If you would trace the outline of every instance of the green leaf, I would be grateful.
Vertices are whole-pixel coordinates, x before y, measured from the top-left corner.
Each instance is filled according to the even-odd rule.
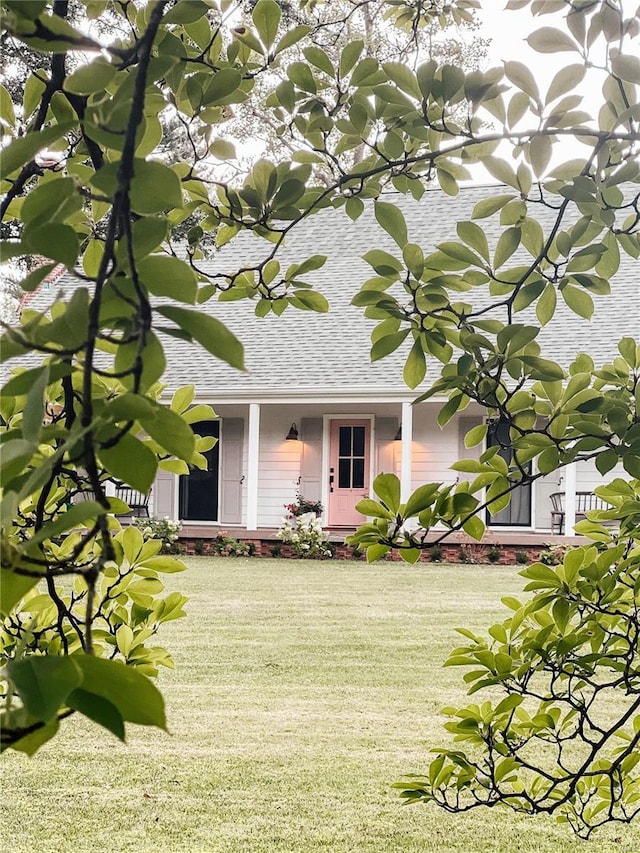
[[[481,541],[483,537],[485,529],[485,526],[482,520],[477,516],[472,516],[465,521],[463,525],[463,531],[477,541]]]
[[[343,77],[347,75],[353,68],[358,60],[364,48],[364,41],[359,39],[346,45],[341,54],[339,68],[340,76]]]
[[[433,504],[437,496],[440,484],[436,483],[429,483],[421,486],[413,492],[406,504],[403,516],[407,518],[419,515],[423,511]]]
[[[382,473],[377,475],[373,483],[373,489],[380,499],[394,515],[397,513],[400,505],[400,481],[396,475]]]
[[[536,315],[541,325],[545,325],[551,320],[555,313],[557,298],[555,286],[548,281],[543,292],[538,301],[536,307]]]
[[[520,244],[521,236],[521,229],[518,227],[512,227],[507,229],[501,234],[497,244],[494,256],[494,268],[498,269],[503,266],[506,262],[514,253]]]
[[[33,442],[37,442],[40,436],[42,430],[45,410],[45,403],[44,394],[49,382],[49,372],[46,367],[33,382],[31,387],[28,392],[23,412],[22,434],[27,441]]]
[[[154,161],[147,161],[137,158],[133,162],[133,177],[131,181],[130,196],[132,209],[138,214],[149,214],[182,207],[183,201],[180,181],[175,172],[164,164]],[[117,188],[117,179],[120,163],[115,161],[102,167],[91,180],[91,184],[109,198],[113,198]]]
[[[575,52],[579,50],[578,46],[574,40],[566,33],[552,27],[542,27],[529,35],[526,40],[531,48],[540,53],[550,53],[571,51]]]
[[[402,263],[392,255],[385,251],[377,249],[372,249],[366,253],[362,257],[375,271],[378,275],[397,278],[397,274],[401,272],[403,268]]]
[[[510,201],[514,199],[514,195],[511,194],[507,195],[501,195],[482,200],[475,204],[472,214],[472,219],[477,219],[486,218],[496,213]]]
[[[148,435],[170,453],[186,461],[190,460],[195,450],[195,437],[191,428],[179,415],[160,404],[156,404],[152,408],[150,415],[141,419],[141,423]]]
[[[468,221],[462,221],[457,223],[457,232],[459,237],[469,246],[481,255],[483,259],[490,263],[490,256],[487,238],[483,229],[475,223]]]
[[[483,267],[481,258],[465,246],[461,244],[453,242],[447,242],[438,244],[437,248],[444,254],[468,265]]]
[[[413,565],[419,560],[422,553],[421,549],[415,548],[400,548],[399,551],[399,556],[403,561]]]
[[[217,159],[223,161],[236,159],[236,151],[235,146],[232,141],[220,138],[212,142],[209,147],[209,153]]]
[[[545,101],[547,105],[568,92],[574,92],[583,79],[586,73],[586,68],[584,64],[577,63],[566,66],[559,70],[554,77],[548,89]]]
[[[14,140],[2,150],[2,174],[5,179],[26,163],[32,160],[39,152],[58,140],[73,126],[74,122],[57,124],[37,132],[31,132],[24,136]]]
[[[38,583],[40,579],[36,577],[29,577],[17,574],[10,566],[2,566],[0,574],[0,613],[5,616],[9,615],[17,603],[23,598],[26,593]],[[9,554],[5,554],[5,559],[8,559]]]
[[[469,448],[480,445],[486,437],[488,429],[488,424],[480,424],[467,432],[464,439],[464,444],[466,448]]]
[[[331,60],[325,51],[315,45],[311,45],[304,49],[303,53],[308,62],[328,75],[333,78],[335,75],[335,69]]]
[[[374,544],[367,547],[366,552],[367,563],[371,563],[380,558],[390,551],[390,546],[379,544]]]
[[[387,335],[380,338],[373,343],[370,356],[372,361],[376,361],[394,352],[404,341],[409,333],[409,329],[405,329],[396,333]]]
[[[378,222],[381,226],[394,240],[401,249],[406,245],[408,239],[406,222],[403,214],[396,205],[384,202],[376,201],[374,205],[375,217]]]
[[[405,364],[403,372],[403,379],[409,388],[414,389],[422,382],[426,374],[426,362],[425,355],[420,340],[416,340],[413,345],[410,351]]]
[[[79,252],[79,241],[75,231],[71,226],[59,223],[53,222],[33,227],[26,227],[23,236],[24,241],[33,253],[39,254],[59,262],[69,268],[73,268],[78,258]]]
[[[124,721],[144,725],[152,725],[166,730],[166,723],[163,698],[159,691],[147,677],[118,661],[81,654],[72,658],[83,674],[82,690],[107,700],[115,707]]]
[[[157,467],[157,459],[154,453],[138,439],[127,432],[114,447],[99,450],[99,456],[104,466],[113,476],[143,493],[147,493],[151,487],[155,478]]]
[[[29,756],[33,756],[41,746],[55,736],[59,728],[59,722],[57,718],[50,722],[36,729],[12,745],[12,748],[18,751],[23,752]],[[1,751],[5,747],[0,747]]]
[[[202,104],[206,106],[211,106],[228,102],[228,100],[235,100],[230,97],[240,88],[242,81],[242,77],[239,71],[233,68],[223,68],[214,73],[202,94]]]
[[[28,657],[9,661],[7,665],[7,673],[20,697],[27,712],[37,720],[47,722],[53,719],[71,691],[82,683],[82,674],[73,657],[46,655],[33,655]]]
[[[621,53],[611,58],[611,65],[613,74],[630,83],[640,84],[640,58],[632,54],[621,54]]]
[[[244,370],[244,353],[243,346],[236,337],[225,325],[215,318],[195,311],[172,306],[158,306],[157,312],[174,321],[179,328],[191,339],[195,340],[213,355],[239,370]]]
[[[117,737],[123,742],[125,738],[124,721],[116,706],[108,700],[80,688],[77,688],[70,693],[66,701],[67,705],[113,733]]]
[[[197,294],[197,280],[195,274],[188,264],[177,258],[167,255],[149,255],[138,262],[138,273],[140,278],[152,294],[159,296],[167,296],[173,299],[195,305]]]
[[[326,298],[319,292],[311,290],[306,290],[296,289],[291,298],[292,303],[304,310],[311,310],[320,313],[327,313],[329,310],[329,304]]]
[[[64,80],[64,90],[77,95],[91,95],[105,89],[117,74],[117,69],[101,56],[92,62],[81,66]]]
[[[357,512],[369,517],[383,518],[389,520],[393,520],[394,517],[392,513],[375,500],[367,498],[361,500],[356,504],[355,508]]]
[[[271,48],[275,41],[277,34],[281,17],[281,10],[279,4],[274,0],[258,0],[252,12],[252,19],[258,33],[263,43],[267,48]]]
[[[534,76],[530,69],[522,63],[517,61],[504,61],[506,77],[521,90],[535,100],[539,100],[539,90]]]
[[[591,319],[594,311],[594,305],[592,297],[583,289],[567,284],[560,290],[562,297],[569,308],[578,315],[587,319]]]
[[[97,501],[83,501],[69,507],[66,511],[61,513],[43,527],[29,539],[29,545],[32,547],[47,539],[51,539],[68,530],[84,526],[87,521],[95,519],[106,511]]]

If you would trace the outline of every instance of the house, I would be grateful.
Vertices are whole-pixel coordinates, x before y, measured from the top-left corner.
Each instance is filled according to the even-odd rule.
[[[351,529],[362,520],[353,505],[370,491],[372,479],[380,471],[397,472],[405,495],[427,481],[455,482],[451,463],[474,452],[464,448],[463,435],[483,418],[482,410],[470,406],[441,430],[436,422],[441,399],[412,406],[419,391],[410,391],[401,380],[406,349],[372,364],[369,357],[371,322],[349,302],[372,271],[361,256],[372,247],[398,250],[368,210],[355,224],[343,212],[330,210],[311,216],[292,232],[282,257],[284,264],[316,254],[328,255],[326,265],[304,277],[329,299],[331,310],[327,315],[289,309],[280,317],[256,318],[252,301],[206,303],[201,307],[227,324],[245,344],[247,373],[240,373],[199,348],[165,336],[167,396],[183,384],[195,385],[197,402],[212,404],[219,419],[200,426],[201,430],[220,439],[210,454],[210,470],[181,477],[161,471],[152,491],[151,514],[182,519],[185,536],[207,538],[224,528],[240,538],[256,538],[279,527],[286,506],[298,493],[323,503],[323,524],[337,533]],[[609,296],[596,297],[597,318],[592,324],[561,307],[539,336],[544,354],[567,365],[579,350],[588,350],[598,365],[617,356],[616,341],[626,334],[640,339],[640,289],[637,284],[637,261],[624,255]],[[538,541],[549,541],[552,525],[551,493],[566,491],[566,528],[570,532],[575,516],[575,491],[591,491],[601,479],[592,463],[580,462],[520,489],[508,508],[489,520],[491,531],[536,534]],[[409,238],[431,252],[438,243],[455,238],[455,222],[470,219],[474,205],[488,194],[487,187],[473,185],[453,199],[438,189],[428,190],[420,201],[397,197],[409,225]],[[264,257],[265,242],[248,233],[231,242],[215,258],[216,271],[232,271]],[[67,274],[36,296],[40,303],[74,284]],[[501,231],[495,217],[482,222],[492,243]],[[430,366],[424,387],[437,376],[438,364]]]

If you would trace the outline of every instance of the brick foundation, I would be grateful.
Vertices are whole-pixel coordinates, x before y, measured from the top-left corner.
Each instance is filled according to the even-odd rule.
[[[527,562],[534,562],[539,559],[540,552],[549,546],[544,540],[537,544],[502,544],[497,542],[481,543],[470,541],[446,542],[439,546],[442,555],[436,560],[432,560],[431,545],[421,555],[420,562],[473,563],[504,565],[516,565],[525,563],[523,555],[527,555]],[[239,536],[239,541],[250,547],[251,556],[263,558],[276,557],[290,558],[295,556],[290,546],[282,543],[274,538],[254,538]],[[180,537],[180,545],[186,555],[205,555],[209,556],[219,554],[215,538]],[[364,559],[364,555],[358,557],[353,548],[332,536],[332,543],[335,550],[335,558],[349,560]],[[402,561],[398,551],[392,551],[386,559],[394,561]]]

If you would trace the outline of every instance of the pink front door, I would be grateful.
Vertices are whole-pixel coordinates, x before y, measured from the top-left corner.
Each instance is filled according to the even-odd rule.
[[[354,510],[355,504],[369,493],[370,445],[370,420],[332,420],[330,431],[330,450],[328,520],[329,526],[357,526],[363,522],[364,516]]]

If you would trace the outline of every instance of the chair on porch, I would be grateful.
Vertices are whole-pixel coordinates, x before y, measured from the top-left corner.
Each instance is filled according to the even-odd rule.
[[[592,510],[601,509],[609,509],[608,505],[597,495],[592,492],[585,492],[581,491],[575,493],[575,517],[576,521],[582,520],[586,518],[586,513]],[[558,492],[550,495],[552,505],[551,518],[552,533],[556,533],[560,535],[564,535],[565,519],[564,492]],[[604,522],[607,524],[611,524],[615,522]]]
[[[149,517],[149,503],[150,493],[144,494],[128,486],[116,486],[116,497],[121,500],[129,506],[129,511],[122,514],[118,513],[118,517]]]

